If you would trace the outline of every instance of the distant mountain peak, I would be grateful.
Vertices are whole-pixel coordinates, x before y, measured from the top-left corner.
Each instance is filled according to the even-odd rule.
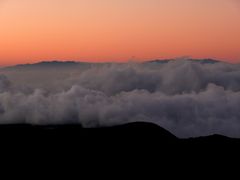
[[[190,58],[188,59],[184,59],[182,60],[188,61],[195,62],[203,64],[213,64],[223,62],[221,61],[209,58],[205,59],[194,59]],[[182,59],[158,59],[149,61],[145,62],[147,63],[157,63],[164,64],[170,62],[181,60]]]
[[[28,69],[51,68],[72,68],[86,65],[95,64],[97,64],[95,63],[74,61],[62,61],[55,60],[51,61],[41,61],[36,63],[30,64],[21,64],[13,66],[2,68],[8,70],[13,70],[17,69],[18,70],[24,69]],[[193,59],[189,58],[187,59],[183,59],[185,61],[189,61],[204,64],[213,64],[223,62],[218,60],[207,58],[209,59]],[[147,64],[151,63],[158,64],[165,64],[167,63],[177,61],[182,59],[156,59],[157,60],[152,60],[144,62],[143,64]],[[107,64],[105,63],[97,63],[98,64]]]
[[[207,58],[209,59],[189,59],[189,61],[194,61],[199,62],[203,64],[213,64],[223,62],[218,60]]]
[[[46,66],[51,65],[75,65],[81,62],[69,61],[59,61],[55,60],[53,61],[41,61],[36,63],[30,64],[21,64],[16,66],[37,66],[42,65]]]
[[[37,63],[29,64],[21,64],[13,66],[7,67],[4,69],[20,69],[37,68],[62,68],[60,67],[64,68],[71,67],[76,67],[80,65],[84,65],[89,63],[84,62],[68,61],[59,61],[55,60],[53,61],[42,61]]]

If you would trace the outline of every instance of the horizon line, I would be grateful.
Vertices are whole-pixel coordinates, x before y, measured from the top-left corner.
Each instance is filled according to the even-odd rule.
[[[119,61],[114,60],[110,61],[100,61],[102,62],[97,61],[81,60],[56,59],[40,60],[30,63],[26,62],[26,63],[13,64],[7,65],[0,65],[0,68],[4,68],[16,66],[21,65],[33,65],[41,63],[49,63],[53,62],[66,63],[72,62],[73,63],[87,63],[91,64],[95,63],[96,64],[113,63],[119,63],[123,64],[128,63],[141,63],[155,61],[163,61],[178,60],[176,61],[183,60],[212,60],[219,61],[224,63],[235,64],[239,64],[239,62],[228,62],[227,60],[211,58],[198,58],[186,57],[188,58],[182,57],[178,57],[176,58],[160,58],[144,60],[137,60]]]

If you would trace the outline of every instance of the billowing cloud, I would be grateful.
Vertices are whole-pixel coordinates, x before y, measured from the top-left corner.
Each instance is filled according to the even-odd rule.
[[[10,85],[10,81],[8,80],[6,76],[2,75],[0,75],[0,93],[4,92],[5,91],[9,90]]]
[[[0,123],[54,124],[79,123],[86,127],[90,127],[109,126],[128,122],[143,121],[155,123],[167,129],[179,137],[190,137],[207,135],[216,133],[233,137],[240,137],[240,66],[236,64],[216,63],[212,64],[187,61],[174,61],[166,63],[154,63],[136,64],[132,63],[120,64],[110,64],[89,66],[85,68],[61,70],[61,72],[52,69],[46,70],[9,70],[0,72],[5,75],[0,77]]]

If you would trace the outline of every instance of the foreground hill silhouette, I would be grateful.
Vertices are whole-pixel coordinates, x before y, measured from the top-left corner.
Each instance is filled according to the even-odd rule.
[[[33,143],[39,146],[48,144],[50,145],[66,145],[71,146],[84,145],[89,144],[87,145],[101,146],[105,144],[114,144],[119,146],[128,144],[133,145],[153,147],[161,145],[181,145],[179,144],[188,145],[194,144],[200,145],[211,144],[209,145],[228,144],[240,144],[240,139],[235,139],[226,137],[219,135],[215,135],[204,137],[185,139],[180,139],[175,136],[166,130],[154,124],[142,122],[138,122],[115,126],[111,127],[95,128],[84,128],[80,125],[57,125],[43,126],[21,125],[0,125],[0,142],[10,143],[15,145],[19,144],[23,145],[24,144]]]

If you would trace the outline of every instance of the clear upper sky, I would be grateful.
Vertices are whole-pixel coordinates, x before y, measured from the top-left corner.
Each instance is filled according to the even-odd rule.
[[[0,0],[0,65],[5,65],[34,62],[41,60],[74,60],[97,61],[126,61],[131,59],[138,60],[143,60],[161,58],[169,58],[183,56],[191,56],[194,58],[215,58],[228,60],[234,62],[240,62],[240,0]]]

